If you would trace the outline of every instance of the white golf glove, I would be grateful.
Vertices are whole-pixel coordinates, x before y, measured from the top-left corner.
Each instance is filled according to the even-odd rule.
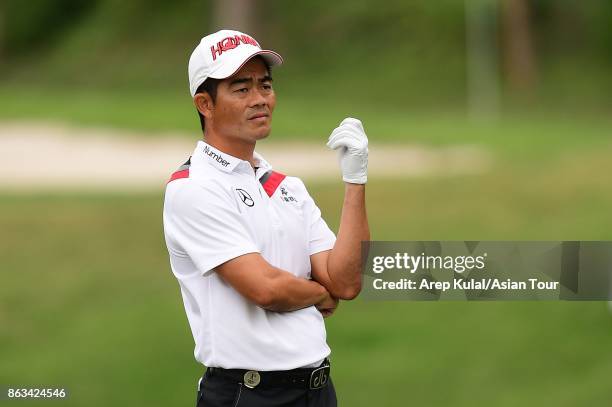
[[[367,180],[368,150],[368,139],[360,120],[353,118],[347,118],[342,121],[338,127],[334,129],[329,138],[327,145],[330,148],[338,151],[338,157],[344,181],[349,183],[358,184],[365,184]]]

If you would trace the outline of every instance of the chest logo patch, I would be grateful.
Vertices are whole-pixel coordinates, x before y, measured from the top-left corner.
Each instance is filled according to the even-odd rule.
[[[289,194],[285,188],[283,187],[280,188],[281,192],[281,199],[282,199],[287,202],[294,201],[292,202],[297,202],[297,201],[293,196],[289,196]]]
[[[241,200],[245,205],[249,207],[253,207],[254,205],[254,201],[248,192],[242,189],[237,188],[236,190]]]

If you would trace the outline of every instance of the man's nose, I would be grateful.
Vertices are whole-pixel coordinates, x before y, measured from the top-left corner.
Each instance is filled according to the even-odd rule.
[[[251,106],[256,106],[265,105],[267,104],[267,100],[261,89],[257,88],[254,88],[252,93],[251,91]]]

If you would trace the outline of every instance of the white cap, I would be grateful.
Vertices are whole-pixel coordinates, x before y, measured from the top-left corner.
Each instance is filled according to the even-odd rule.
[[[252,56],[261,55],[269,66],[280,65],[283,61],[282,57],[276,52],[269,50],[262,50],[258,42],[249,35],[233,30],[221,30],[203,38],[193,52],[190,58],[188,68],[189,83],[191,96],[193,97],[197,89],[207,78],[224,79],[234,75]]]

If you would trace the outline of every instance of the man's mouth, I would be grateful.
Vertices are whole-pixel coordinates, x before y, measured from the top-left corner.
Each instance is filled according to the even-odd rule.
[[[248,120],[257,120],[262,121],[269,117],[269,114],[265,113],[258,113],[248,118]]]

